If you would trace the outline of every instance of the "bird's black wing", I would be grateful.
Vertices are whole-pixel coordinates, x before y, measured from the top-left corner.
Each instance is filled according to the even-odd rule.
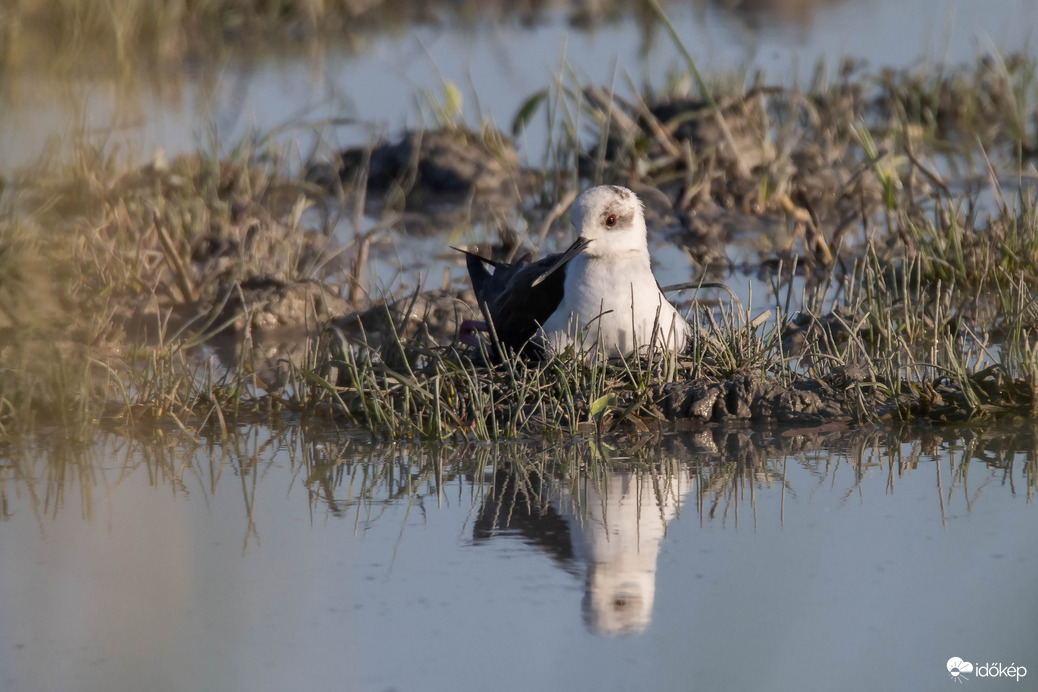
[[[466,254],[466,263],[467,269],[477,301],[482,304],[493,304],[505,289],[508,281],[515,268],[524,264],[528,261],[528,256],[520,259],[514,264],[507,264],[489,259],[472,252],[458,248],[453,248]],[[488,265],[496,269],[493,273],[487,270]]]
[[[528,255],[511,264],[493,261],[468,251],[460,250],[466,254],[466,265],[477,301],[485,308],[500,342],[511,351],[535,355],[538,348],[535,343],[532,350],[526,349],[539,328],[561,303],[564,289],[565,265],[573,253],[555,253],[531,263]],[[488,265],[494,268],[493,274],[488,269]]]
[[[488,304],[490,315],[499,340],[510,349],[530,354],[526,347],[539,329],[557,309],[563,298],[565,278],[565,265],[556,268],[549,273],[545,273],[557,264],[561,255],[555,254],[512,270],[505,288],[493,304]]]

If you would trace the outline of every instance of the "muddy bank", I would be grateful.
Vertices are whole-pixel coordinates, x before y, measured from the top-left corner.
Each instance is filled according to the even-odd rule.
[[[39,416],[73,409],[136,420],[140,411],[208,424],[243,410],[327,414],[384,437],[487,438],[610,430],[775,423],[801,425],[891,420],[957,420],[1034,415],[1038,373],[1038,211],[1028,158],[1037,136],[1008,97],[1033,80],[1033,59],[1017,56],[926,76],[844,71],[837,86],[805,92],[762,85],[648,94],[643,101],[625,102],[596,87],[533,95],[517,122],[547,107],[590,114],[591,138],[560,125],[553,147],[567,168],[535,169],[522,162],[513,140],[494,128],[468,128],[459,123],[399,133],[359,149],[320,151],[307,162],[245,144],[225,159],[199,153],[128,170],[99,150],[84,151],[75,169],[34,171],[4,187],[0,242],[0,337],[5,362],[19,364],[0,373],[6,397],[0,425],[30,430]],[[643,199],[651,247],[676,247],[688,254],[691,285],[754,278],[774,308],[754,315],[730,292],[692,292],[679,298],[697,336],[695,350],[667,368],[653,362],[596,371],[575,362],[511,362],[496,368],[458,344],[458,324],[479,316],[455,243],[470,240],[483,254],[508,261],[569,244],[569,207],[578,191],[597,181],[628,185]],[[372,263],[412,244],[434,250],[420,282],[404,264],[389,287],[370,274]],[[976,109],[917,99],[914,92],[936,84],[976,103]],[[946,172],[979,154],[994,174],[957,182]],[[1009,191],[998,172],[1015,173],[1018,187]]]

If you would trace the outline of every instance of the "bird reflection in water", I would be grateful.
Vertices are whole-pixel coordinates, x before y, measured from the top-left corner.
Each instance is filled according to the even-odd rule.
[[[591,633],[612,636],[640,634],[646,630],[652,618],[658,554],[669,522],[677,513],[685,496],[694,485],[687,468],[676,464],[665,471],[640,469],[614,468],[594,477],[583,476],[578,483],[571,484],[531,473],[497,470],[494,475],[494,491],[486,497],[474,526],[473,537],[477,543],[499,536],[517,536],[544,551],[569,573],[585,576],[585,589],[582,605],[584,621]]]

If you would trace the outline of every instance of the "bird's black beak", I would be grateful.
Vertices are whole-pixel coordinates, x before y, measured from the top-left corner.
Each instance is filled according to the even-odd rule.
[[[580,236],[562,254],[553,264],[532,282],[531,287],[535,287],[543,281],[555,271],[564,265],[588,246],[591,241],[587,238]]]

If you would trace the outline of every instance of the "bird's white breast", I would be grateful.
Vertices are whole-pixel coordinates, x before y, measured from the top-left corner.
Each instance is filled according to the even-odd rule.
[[[631,252],[617,255],[597,256],[580,255],[567,264],[563,300],[543,326],[544,338],[550,348],[560,351],[570,344],[578,345],[578,350],[591,351],[600,347],[606,356],[613,357],[647,349],[663,347],[671,351],[682,351],[689,340],[689,325],[660,292],[650,267],[648,253]]]

